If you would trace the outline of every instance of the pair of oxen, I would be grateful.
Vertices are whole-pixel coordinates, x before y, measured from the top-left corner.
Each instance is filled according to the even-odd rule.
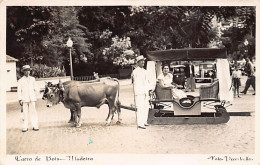
[[[118,119],[117,124],[121,124],[121,112],[119,98],[119,82],[117,79],[106,77],[107,78],[102,78],[91,81],[82,82],[78,81],[67,81],[62,83],[60,80],[58,84],[53,84],[49,82],[45,84],[45,88],[42,99],[47,101],[47,107],[51,107],[61,102],[63,103],[66,108],[70,109],[71,115],[69,122],[74,123],[76,127],[81,127],[81,108],[86,106],[91,107],[95,107],[99,108],[102,104],[108,104],[109,112],[106,121],[106,125],[110,125],[112,119],[113,119],[115,112],[119,113],[118,114]]]

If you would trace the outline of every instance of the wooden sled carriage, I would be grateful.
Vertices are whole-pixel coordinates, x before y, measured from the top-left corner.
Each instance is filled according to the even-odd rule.
[[[220,100],[219,95],[220,87],[218,78],[217,80],[208,85],[202,85],[199,89],[199,96],[193,96],[188,94],[186,98],[178,99],[173,99],[170,89],[161,88],[157,84],[154,93],[150,100],[151,107],[149,110],[148,120],[148,124],[166,125],[173,124],[216,124],[227,123],[230,118],[229,114],[226,110],[225,105],[225,100]],[[214,60],[220,58],[226,58],[226,49],[198,48],[190,48],[188,49],[167,50],[159,51],[154,51],[148,52],[148,60],[156,61],[156,63],[169,60],[172,61],[210,60]],[[214,110],[211,112],[201,112],[202,105]]]

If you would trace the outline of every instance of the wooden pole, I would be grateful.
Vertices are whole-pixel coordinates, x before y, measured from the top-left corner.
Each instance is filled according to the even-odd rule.
[[[73,72],[72,60],[71,49],[70,47],[70,76],[72,81],[74,79]]]

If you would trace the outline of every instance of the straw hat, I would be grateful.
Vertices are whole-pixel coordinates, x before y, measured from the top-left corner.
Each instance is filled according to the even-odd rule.
[[[29,70],[30,71],[31,70],[30,65],[25,65],[22,67],[22,71],[25,71]]]
[[[145,56],[141,55],[136,58],[136,62],[139,62],[141,60],[145,60],[147,59],[143,57]]]

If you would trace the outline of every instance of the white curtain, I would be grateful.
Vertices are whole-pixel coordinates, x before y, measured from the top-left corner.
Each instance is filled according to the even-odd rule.
[[[229,64],[227,59],[217,59],[217,74],[219,81],[219,96],[221,101],[225,100],[226,101],[233,101],[233,94],[231,86],[232,81],[231,80]]]
[[[148,78],[150,85],[150,89],[154,90],[156,86],[156,67],[155,69],[156,64],[155,61],[149,61],[148,60],[147,65]]]
[[[158,61],[157,63],[156,61],[156,77],[158,77],[161,73],[162,75],[162,62]]]

